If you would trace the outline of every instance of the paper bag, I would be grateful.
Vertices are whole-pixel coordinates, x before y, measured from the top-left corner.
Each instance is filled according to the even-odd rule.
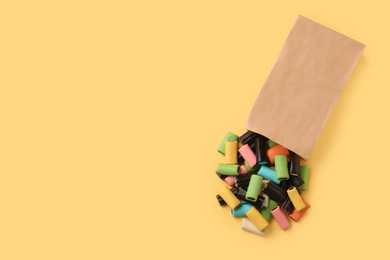
[[[294,25],[275,64],[257,98],[248,118],[246,128],[263,135],[300,155],[304,159],[308,159],[336,103],[362,52],[365,46],[358,42],[306,18],[299,16]]]

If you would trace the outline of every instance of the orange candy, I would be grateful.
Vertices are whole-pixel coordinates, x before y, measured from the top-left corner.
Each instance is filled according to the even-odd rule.
[[[273,165],[274,163],[274,157],[277,155],[287,155],[285,156],[289,157],[289,153],[288,149],[278,144],[278,145],[273,146],[272,148],[268,149],[267,154],[271,164]]]

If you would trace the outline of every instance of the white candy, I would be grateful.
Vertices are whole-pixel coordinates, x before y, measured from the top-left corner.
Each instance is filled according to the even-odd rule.
[[[265,229],[261,231],[257,229],[257,228],[248,218],[244,218],[242,219],[241,228],[249,232],[251,232],[257,234],[261,236],[264,236],[265,234]]]

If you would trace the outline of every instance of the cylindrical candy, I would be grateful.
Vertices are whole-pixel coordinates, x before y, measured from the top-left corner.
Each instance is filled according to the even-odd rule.
[[[280,180],[278,180],[276,176],[276,172],[272,169],[266,166],[262,166],[258,172],[257,174],[263,177],[263,178],[268,179],[277,184],[281,183],[280,182]]]
[[[251,176],[256,174],[254,173],[246,173],[248,174],[239,175],[236,177],[235,182],[235,186],[238,187],[248,187],[250,180]]]
[[[287,212],[289,214],[293,212],[295,208],[294,207],[294,206],[289,197],[287,197],[285,201],[283,203],[281,207],[283,211]]]
[[[304,184],[304,182],[300,175],[295,176],[290,174],[289,183],[293,186],[294,186],[298,188]]]
[[[258,201],[252,202],[254,201],[249,201],[244,198],[243,201],[244,202],[246,202],[250,204],[255,207],[257,208],[255,209],[261,210],[263,206],[264,202],[264,198],[261,196],[259,196],[257,200]]]
[[[291,151],[290,152],[290,165],[289,174],[295,176],[299,176],[300,172],[300,157],[295,153]]]
[[[284,230],[290,226],[290,223],[288,219],[279,206],[278,206],[272,210],[271,213],[281,228]]]
[[[296,188],[297,187],[292,187],[287,190],[287,192],[289,197],[294,206],[297,211],[300,211],[306,207],[306,206],[303,201],[301,197]]]
[[[255,139],[255,152],[257,163],[261,165],[266,165],[268,164],[267,153],[267,147],[266,140],[267,140],[264,136],[260,135]]]
[[[308,186],[309,174],[310,168],[307,166],[301,166],[300,169],[300,176],[302,179],[304,183],[304,184],[299,187],[300,190],[305,190],[303,191],[307,190]]]
[[[245,144],[252,144],[257,136],[258,136],[258,134],[249,130],[248,131],[241,136],[240,136],[238,140],[239,140],[240,143]]]
[[[247,218],[243,218],[242,220],[241,227],[242,229],[252,233],[259,234],[257,235],[264,236],[265,234],[265,230],[261,230],[263,231],[258,230],[256,226]]]
[[[275,200],[270,199],[269,202],[268,207],[260,209],[262,210],[260,211],[264,218],[269,222],[271,221],[272,217],[271,210],[277,206],[278,206],[277,202],[273,201]]]
[[[217,149],[217,151],[221,153],[221,154],[225,154],[225,145],[227,141],[234,141],[238,140],[239,137],[236,135],[230,132],[227,132]]]
[[[263,230],[270,225],[269,224],[267,221],[259,212],[255,207],[252,207],[251,209],[247,211],[246,215],[257,228],[259,231]]]
[[[275,166],[275,170],[277,179],[281,180],[285,180],[289,179],[288,164],[287,156],[285,155],[276,155],[274,158]]]
[[[237,141],[227,141],[225,145],[225,163],[228,164],[236,164],[238,163],[237,158]]]
[[[263,203],[263,205],[262,206],[266,208],[267,206],[268,208],[269,200],[270,200],[268,195],[267,195],[263,193],[262,192],[261,197],[263,197],[264,198]]]
[[[220,195],[216,195],[217,200],[220,206],[224,206],[227,205],[225,201],[224,201]]]
[[[256,175],[252,175],[250,179],[250,180],[246,195],[246,200],[251,201],[257,201],[259,194],[260,196],[262,183],[263,178],[260,176]]]
[[[256,160],[256,156],[248,144],[245,144],[238,150],[239,152],[251,168],[255,166],[257,162]]]
[[[236,217],[242,217],[246,216],[246,212],[251,208],[254,207],[250,204],[245,202],[242,202],[241,205],[236,208],[237,209],[231,210],[231,214]]]
[[[235,177],[233,176],[228,176],[223,180],[231,187],[235,186]]]
[[[284,155],[289,156],[289,150],[284,147],[278,144],[278,145],[273,146],[272,148],[268,149],[267,153],[269,160],[272,165],[274,164],[274,157],[277,155]]]
[[[238,169],[239,171],[239,166],[238,164],[234,164],[228,165],[230,164],[218,164],[217,169],[217,173],[224,175],[231,175],[235,176],[239,175]]]
[[[265,186],[263,190],[263,193],[266,194],[273,200],[280,204],[282,204],[285,200],[287,198],[287,194],[285,190],[284,190],[280,187],[274,183],[270,181]]]
[[[239,169],[239,173],[241,174],[245,174],[249,172],[247,168],[246,169],[245,165],[240,165]]]
[[[235,209],[237,207],[241,204],[241,202],[232,192],[226,185],[223,185],[223,186],[218,193],[221,197],[231,209]]]
[[[291,217],[294,221],[298,222],[310,207],[310,204],[302,197],[301,197],[306,207],[303,210],[299,211],[298,211],[294,209],[292,213],[290,215],[289,213],[290,219]]]
[[[271,148],[277,145],[277,143],[272,140],[268,140],[267,143],[268,147]]]
[[[244,165],[248,171],[249,172],[255,172],[259,170],[260,166],[261,165],[256,164],[255,166],[251,167],[249,165],[245,160]]]

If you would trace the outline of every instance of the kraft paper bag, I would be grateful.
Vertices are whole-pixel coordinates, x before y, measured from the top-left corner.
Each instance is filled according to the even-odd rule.
[[[246,128],[263,135],[298,154],[304,159],[308,159],[334,107],[365,46],[356,41],[304,17],[299,15],[262,89],[257,98],[248,118]]]

